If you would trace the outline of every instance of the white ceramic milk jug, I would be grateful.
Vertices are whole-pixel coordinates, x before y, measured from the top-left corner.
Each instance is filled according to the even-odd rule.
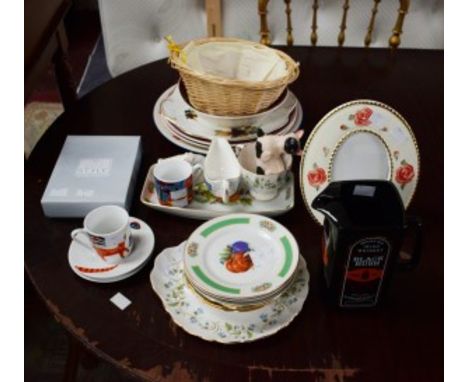
[[[205,180],[211,192],[217,197],[221,198],[224,203],[228,203],[230,197],[238,191],[241,175],[241,169],[237,158],[228,141],[224,138],[214,137],[211,143],[205,160],[204,169],[204,174]]]

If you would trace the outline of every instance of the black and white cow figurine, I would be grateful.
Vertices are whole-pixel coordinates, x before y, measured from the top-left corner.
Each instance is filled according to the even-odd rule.
[[[285,157],[288,155],[301,155],[302,150],[301,149],[300,140],[304,132],[303,130],[298,130],[297,132],[284,135],[264,135],[263,130],[258,130],[257,134],[258,136],[256,143],[256,173],[262,175],[276,174],[285,170]]]

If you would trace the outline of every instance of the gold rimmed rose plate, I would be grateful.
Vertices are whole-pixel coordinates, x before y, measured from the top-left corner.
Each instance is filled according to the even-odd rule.
[[[300,182],[302,195],[307,208],[311,215],[322,225],[323,221],[323,215],[312,208],[311,204],[314,199],[331,181],[350,180],[368,180],[385,179],[393,182],[397,188],[406,208],[412,199],[418,183],[420,167],[419,152],[415,136],[409,124],[399,113],[389,106],[373,100],[356,100],[339,106],[324,116],[314,128],[305,145],[300,167]]]

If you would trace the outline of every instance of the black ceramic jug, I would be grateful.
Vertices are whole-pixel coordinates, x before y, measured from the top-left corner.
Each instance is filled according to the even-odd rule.
[[[324,215],[322,259],[326,298],[333,304],[345,308],[375,307],[385,293],[393,272],[396,267],[410,269],[417,265],[421,252],[421,221],[413,217],[405,217],[405,210],[400,195],[394,184],[388,181],[352,181],[331,182],[313,201],[311,206]],[[404,238],[410,227],[414,228],[413,251],[407,260],[400,259],[400,249]]]

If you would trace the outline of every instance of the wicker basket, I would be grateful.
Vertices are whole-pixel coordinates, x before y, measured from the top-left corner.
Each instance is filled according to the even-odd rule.
[[[229,38],[205,38],[192,41],[194,45],[198,45],[213,42],[233,42],[245,44],[272,50],[283,59],[286,64],[286,75],[270,81],[248,81],[224,78],[217,76],[197,72],[186,65],[184,61],[176,51],[171,51],[170,60],[172,67],[178,70],[186,88],[190,102],[195,109],[210,114],[222,116],[238,116],[258,113],[266,109],[275,102],[289,84],[298,78],[299,72],[299,65],[290,57],[282,52],[251,41]]]

